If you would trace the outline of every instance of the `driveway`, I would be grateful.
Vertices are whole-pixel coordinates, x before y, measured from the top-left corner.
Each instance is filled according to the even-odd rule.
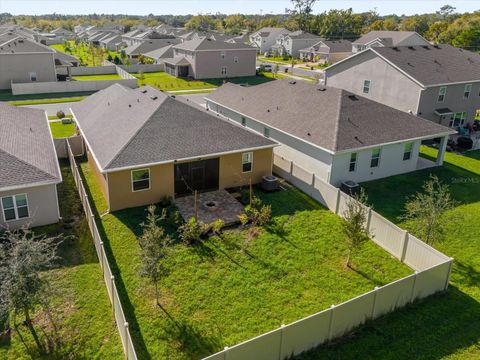
[[[76,103],[74,102],[67,102],[63,103],[43,104],[29,105],[25,105],[21,107],[25,107],[37,109],[46,110],[48,116],[56,115],[57,111],[62,110],[66,115],[70,114],[69,108],[74,104]]]

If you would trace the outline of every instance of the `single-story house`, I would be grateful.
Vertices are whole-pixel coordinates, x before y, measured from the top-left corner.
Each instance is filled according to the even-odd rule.
[[[173,58],[162,60],[165,64],[165,71],[173,76],[182,77],[192,77],[196,79],[221,78],[226,78],[254,76],[256,72],[256,49],[249,45],[241,43],[230,43],[222,41],[217,41],[206,37],[192,40],[173,46]]]
[[[435,163],[419,159],[419,148],[423,139],[441,138],[440,148],[437,165],[442,164],[448,136],[452,133],[451,129],[337,88],[325,87],[305,82],[283,79],[251,87],[244,87],[230,83],[224,85],[206,97],[207,108],[228,118],[241,125],[278,142],[282,145],[275,148],[275,154],[290,160],[301,167],[315,174],[320,178],[336,186],[347,180],[361,182],[413,171]]]
[[[240,126],[220,118],[206,111],[147,86],[135,89],[130,89],[117,84],[104,89],[73,105],[71,110],[86,147],[88,159],[111,211],[157,203],[163,196],[177,197],[191,194],[195,191],[206,191],[237,187],[260,182],[263,176],[271,174],[273,149],[277,143]]]
[[[324,64],[332,64],[346,58],[352,54],[351,50],[352,44],[349,40],[322,40],[310,47],[303,49],[299,50],[300,58],[305,61],[318,62]]]
[[[416,46],[431,45],[428,41],[415,31],[397,31],[377,30],[369,32],[353,42],[352,43],[352,52],[354,53],[365,50],[365,49],[375,47],[410,46]]]
[[[60,219],[57,192],[57,184],[61,183],[62,177],[50,129],[45,111],[37,109],[24,108],[0,103],[0,212],[0,227],[13,230],[27,225],[33,227],[55,223]]]

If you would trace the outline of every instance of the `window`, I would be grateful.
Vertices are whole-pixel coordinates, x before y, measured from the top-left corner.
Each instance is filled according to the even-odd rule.
[[[357,153],[352,153],[350,159],[349,168],[349,172],[354,172],[356,169]]]
[[[3,197],[1,202],[5,221],[9,221],[16,220],[29,217],[29,213],[27,195],[25,194],[18,194],[20,195],[15,195]]]
[[[364,80],[363,89],[363,93],[369,93],[370,87],[371,85],[371,81],[369,80]]]
[[[141,169],[139,170],[134,170],[131,172],[132,180],[132,192],[146,190],[150,189],[150,170],[148,169]]]
[[[242,154],[242,172],[244,173],[253,171],[252,170],[253,166],[253,153],[251,152],[247,152]]]
[[[225,59],[225,52],[223,51],[219,53],[221,54],[220,55],[221,59]]]
[[[270,137],[270,129],[266,127],[264,127],[264,132],[263,132],[265,137],[268,137],[266,138]]]
[[[239,60],[237,56],[235,56],[234,59],[234,63],[238,63],[238,59]]]
[[[227,73],[227,67],[225,66],[224,65],[221,69],[221,73],[222,75],[226,75]]]
[[[241,124],[244,126],[246,126],[246,119],[247,118],[243,117],[241,119]]]
[[[457,112],[452,115],[449,125],[450,127],[455,128],[464,125],[467,113],[465,112]]]
[[[411,159],[411,156],[413,148],[413,142],[410,142],[405,144],[403,158],[404,161],[407,160]]]
[[[371,163],[370,168],[377,167],[379,166],[381,151],[381,149],[379,148],[372,150]]]
[[[30,81],[35,82],[37,81],[37,73],[35,72],[31,72],[29,73]]]
[[[437,102],[443,102],[445,98],[446,92],[446,88],[447,87],[443,86],[439,88],[438,99],[437,97]]]
[[[472,88],[472,84],[466,84],[464,90],[464,99],[468,99],[470,95]]]

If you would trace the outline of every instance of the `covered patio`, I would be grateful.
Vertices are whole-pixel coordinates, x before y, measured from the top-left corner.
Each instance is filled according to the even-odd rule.
[[[195,195],[191,195],[178,198],[175,199],[175,203],[178,208],[180,214],[185,221],[187,221],[191,218],[196,216],[199,221],[206,224],[210,224],[216,220],[220,219],[227,225],[235,223],[239,221],[238,216],[244,212],[244,207],[238,200],[225,190],[218,190],[216,191],[197,193],[195,202]]]

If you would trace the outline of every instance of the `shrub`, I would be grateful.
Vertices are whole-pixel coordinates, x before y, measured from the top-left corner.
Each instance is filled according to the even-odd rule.
[[[66,116],[64,112],[60,110],[61,111],[57,111],[56,115],[58,119],[62,119],[66,117],[64,116]]]
[[[193,217],[185,223],[179,226],[178,230],[179,234],[179,237],[185,245],[194,245],[200,242],[202,238],[208,230],[209,226],[202,223]]]

